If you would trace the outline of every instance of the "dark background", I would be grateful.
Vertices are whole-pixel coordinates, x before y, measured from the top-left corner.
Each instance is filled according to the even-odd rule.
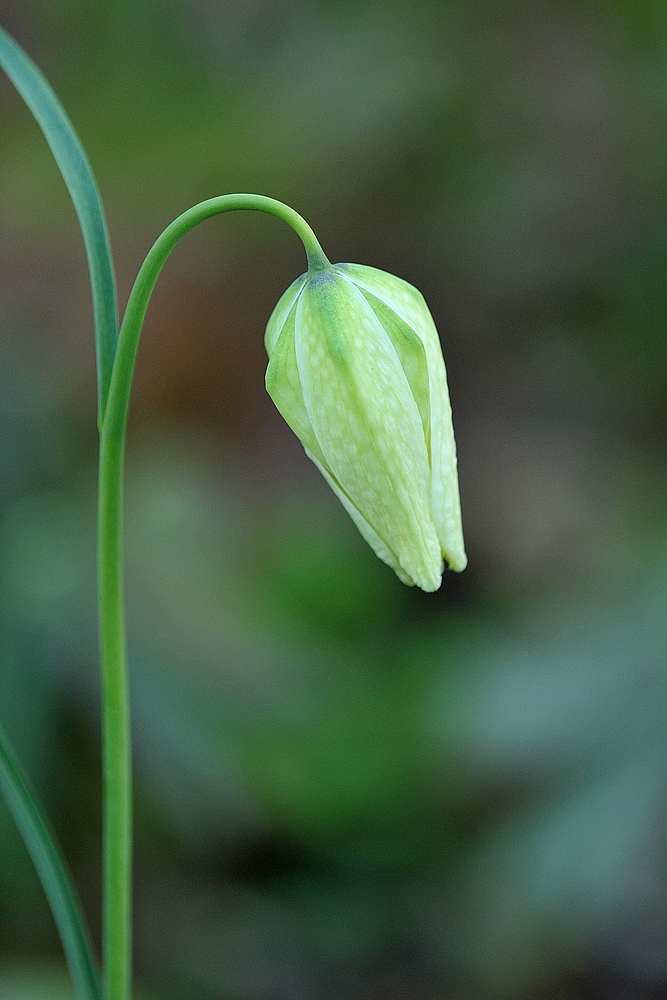
[[[403,587],[371,553],[264,393],[263,330],[274,303],[306,263],[296,236],[275,219],[245,213],[212,220],[185,238],[167,265],[154,295],[138,359],[128,448],[127,513],[129,640],[136,742],[136,973],[141,997],[180,1000],[640,1000],[667,995],[667,511],[665,505],[667,402],[667,5],[661,0],[419,2],[319,0],[0,0],[0,18],[50,78],[86,147],[102,192],[117,266],[121,306],[150,243],[176,215],[200,199],[232,191],[256,191],[285,200],[309,219],[330,258],[369,264],[402,275],[423,290],[442,336],[454,412],[469,568],[431,596]],[[94,554],[96,432],[93,334],[85,258],[73,209],[42,135],[5,77],[0,80],[0,712],[51,814],[99,939],[100,797]],[[4,1000],[64,1000],[68,994],[56,932],[28,857],[2,805],[0,809],[0,994]]]

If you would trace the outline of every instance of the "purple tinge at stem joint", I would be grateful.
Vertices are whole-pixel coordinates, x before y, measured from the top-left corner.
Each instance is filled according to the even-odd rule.
[[[426,303],[416,288],[389,273],[361,265],[341,264],[303,274],[286,290],[269,319],[264,340],[270,358],[266,376],[267,391],[376,554],[392,568],[403,582],[432,592],[441,585],[444,558],[453,570],[462,571],[467,563],[463,542],[455,444],[445,367],[438,335]]]

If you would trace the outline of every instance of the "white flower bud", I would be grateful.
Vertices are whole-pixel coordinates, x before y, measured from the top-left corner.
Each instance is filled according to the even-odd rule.
[[[366,541],[405,583],[433,592],[440,586],[444,558],[456,572],[466,567],[461,521],[455,445],[445,368],[437,331],[422,295],[405,281],[374,268],[350,264],[341,264],[301,276],[282,296],[267,325],[265,340],[269,360],[266,387],[277,407],[354,520]]]

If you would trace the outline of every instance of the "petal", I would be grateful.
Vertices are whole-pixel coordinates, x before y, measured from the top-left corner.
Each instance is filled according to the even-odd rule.
[[[406,281],[388,273],[374,268],[351,264],[335,265],[362,289],[378,297],[416,332],[424,346],[428,363],[430,399],[430,457],[432,472],[432,515],[444,555],[453,570],[462,571],[467,564],[462,529],[455,442],[445,367],[439,337],[428,307],[421,293]]]
[[[410,586],[414,586],[416,582],[404,572],[395,555],[377,534],[352,502],[340,485],[332,475],[310,451],[306,448],[306,453],[318,468],[333,491],[339,499],[351,517],[365,541],[369,544],[378,557],[388,565],[397,575],[402,582]]]
[[[330,272],[311,277],[297,301],[295,329],[295,350],[305,406],[326,467],[349,501],[402,568],[405,574],[426,590],[436,589],[440,582],[442,563],[440,547],[431,517],[430,474],[426,445],[419,411],[392,341],[359,291],[340,276]]]
[[[292,283],[281,297],[274,309],[268,321],[265,333],[265,345],[268,356],[271,358],[275,346],[284,324],[306,281],[307,275],[303,274]]]
[[[430,451],[430,404],[429,373],[426,353],[422,340],[402,318],[382,300],[366,290],[360,290],[391,340],[409,384],[420,414],[427,450]]]
[[[361,288],[366,289],[384,301],[410,326],[421,336],[432,337],[433,330],[438,344],[439,339],[431,318],[432,329],[421,329],[424,311],[430,319],[430,312],[422,295],[413,285],[394,275],[373,267],[355,264],[343,263],[334,266]]]
[[[289,426],[309,451],[314,454],[323,465],[327,463],[322,454],[303,401],[303,394],[297,364],[295,349],[295,330],[296,300],[292,306],[283,323],[278,337],[274,344],[265,379],[266,388],[275,405]]]

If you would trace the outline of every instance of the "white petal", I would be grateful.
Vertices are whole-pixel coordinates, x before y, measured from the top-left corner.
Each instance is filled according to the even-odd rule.
[[[311,277],[298,300],[295,329],[295,346],[304,404],[327,467],[351,503],[389,551],[394,553],[405,574],[425,589],[435,589],[439,585],[442,563],[440,546],[431,517],[430,476],[426,446],[419,412],[392,342],[363,297],[335,272]]]
[[[395,555],[387,546],[365,519],[332,475],[313,453],[306,449],[306,453],[318,468],[333,491],[339,499],[356,525],[360,533],[379,558],[387,564],[397,575],[402,582],[410,586],[414,586],[416,582],[404,572]]]
[[[274,345],[266,374],[266,388],[275,405],[289,426],[308,450],[318,457],[322,464],[326,461],[322,455],[303,400],[303,393],[298,370],[295,349],[295,327],[296,303],[294,302],[281,327],[279,335]]]
[[[423,296],[416,288],[398,277],[374,268],[351,264],[335,265],[359,286],[381,299],[392,309],[415,331],[422,341],[426,352],[429,374],[430,406],[432,515],[443,552],[453,570],[462,571],[467,564],[463,536],[458,483],[456,449],[445,367],[438,333]]]
[[[270,317],[265,332],[265,345],[268,356],[271,358],[276,343],[286,320],[304,285],[308,275],[303,274],[292,283],[281,297]]]

